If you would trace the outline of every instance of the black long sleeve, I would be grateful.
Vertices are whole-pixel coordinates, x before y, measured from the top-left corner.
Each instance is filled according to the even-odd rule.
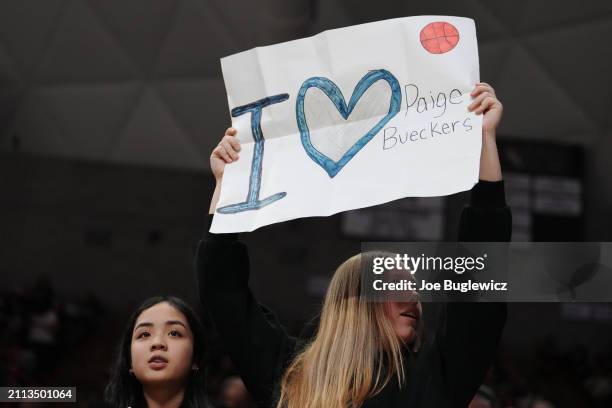
[[[507,316],[507,308],[505,303],[450,302],[445,306],[438,335],[444,368],[444,375],[455,406],[462,407],[467,406],[484,378],[487,370],[492,364]],[[470,204],[463,209],[460,220],[458,242],[501,242],[510,240],[512,223],[510,209],[506,206],[503,181],[495,182],[480,181],[472,190]]]
[[[199,294],[204,308],[210,315],[226,349],[254,400],[261,406],[272,406],[276,386],[290,357],[296,346],[296,340],[288,335],[274,314],[255,300],[248,285],[249,277],[249,260],[246,245],[237,241],[238,234],[213,234],[206,232],[198,247],[195,263]],[[213,216],[209,216],[208,228]]]

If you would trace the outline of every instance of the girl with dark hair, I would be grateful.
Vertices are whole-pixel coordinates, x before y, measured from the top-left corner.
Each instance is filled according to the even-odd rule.
[[[140,305],[130,318],[121,341],[117,359],[111,379],[105,390],[105,401],[108,406],[114,408],[202,408],[210,406],[205,394],[205,360],[206,344],[205,333],[201,323],[191,308],[182,299],[171,297],[150,297]]]
[[[315,336],[305,344],[287,333],[272,313],[257,302],[249,288],[249,264],[247,248],[237,240],[238,234],[212,234],[207,232],[200,244],[196,260],[200,296],[247,388],[259,406],[282,408],[467,407],[481,383],[494,356],[506,318],[506,305],[502,303],[451,302],[443,305],[435,332],[423,340],[419,334],[423,324],[421,303],[416,298],[406,301],[371,302],[361,294],[361,264],[369,254],[358,254],[348,259],[338,267],[328,287]],[[470,204],[463,209],[459,225],[459,241],[509,241],[511,233],[511,213],[505,201],[504,188],[496,143],[496,129],[502,114],[502,106],[490,84],[478,83],[472,93],[473,100],[468,109],[484,116],[479,181],[472,189]],[[217,181],[210,208],[211,215],[216,208],[225,165],[239,159],[240,146],[231,127],[211,155],[211,166]]]

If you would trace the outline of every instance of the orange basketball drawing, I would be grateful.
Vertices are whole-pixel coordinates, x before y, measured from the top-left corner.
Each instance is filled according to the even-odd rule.
[[[458,44],[460,36],[456,27],[447,22],[434,22],[425,26],[420,33],[420,41],[423,47],[429,52],[433,54],[442,54],[451,51]]]

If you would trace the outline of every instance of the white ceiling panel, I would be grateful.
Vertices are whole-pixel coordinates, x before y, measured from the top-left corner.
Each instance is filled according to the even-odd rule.
[[[35,70],[44,51],[47,47],[49,40],[53,35],[57,27],[58,20],[62,14],[67,0],[21,0],[17,1],[0,1],[0,35],[1,41],[5,46],[9,55],[15,59],[21,70],[25,73],[30,73]]]
[[[532,57],[545,69],[547,74],[573,98],[587,116],[593,119],[602,129],[610,113],[606,101],[605,95],[612,87],[612,48],[605,42],[612,37],[612,19],[609,20],[598,20],[588,24],[573,25],[569,27],[527,36],[524,41]]]
[[[612,19],[612,1],[608,0],[585,0],[578,2],[572,1],[546,0],[528,1],[523,11],[524,17],[522,20],[522,27],[524,31],[531,32],[537,30],[563,28],[577,24],[581,25],[586,24],[595,23],[601,20],[608,20]]]
[[[119,81],[137,78],[137,70],[126,52],[111,33],[106,30],[86,3],[79,1],[69,1],[65,8],[47,48],[42,53],[43,57],[37,72],[37,76],[42,83],[78,83]]]
[[[139,164],[155,164],[160,166],[180,168],[193,168],[200,169],[205,168],[208,164],[199,153],[180,125],[169,112],[167,106],[154,89],[147,89],[137,103],[137,106],[111,153],[110,158],[117,161],[124,162],[130,161]]]
[[[177,20],[177,12],[181,2],[177,0],[88,0],[91,9],[102,26],[113,35],[117,43],[121,45],[138,67],[142,75],[147,75],[156,65],[161,48],[169,31],[174,27]]]
[[[159,92],[169,111],[178,122],[193,145],[206,160],[204,164],[208,165],[207,159],[226,129],[231,123],[224,85],[220,81],[208,79],[209,80],[167,80],[158,85]]]
[[[550,139],[554,134],[565,140],[569,137],[575,137],[577,143],[589,143],[598,133],[598,128],[585,113],[582,108],[561,85],[551,78],[546,70],[534,60],[530,54],[520,45],[515,44],[511,48],[499,78],[496,85],[496,93],[504,105],[504,117],[500,129],[502,133],[519,136],[527,136],[534,139]]]
[[[123,82],[96,84],[49,86],[40,89],[40,95],[48,109],[49,114],[52,115],[59,127],[63,130],[65,139],[72,144],[82,157],[102,160],[106,158],[111,151],[134,109],[137,98],[141,95],[143,86],[140,82]]]

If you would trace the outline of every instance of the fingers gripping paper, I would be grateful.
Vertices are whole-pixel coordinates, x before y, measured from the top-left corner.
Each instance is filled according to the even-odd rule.
[[[239,161],[226,165],[219,199],[211,232],[233,232],[250,231],[264,225],[306,216],[326,216],[346,210],[370,206],[409,196],[440,196],[470,189],[478,180],[482,118],[467,111],[471,92],[479,78],[478,52],[474,22],[470,19],[444,16],[419,16],[383,21],[324,32],[313,37],[255,49],[223,58],[221,62],[232,119],[242,146]]]

